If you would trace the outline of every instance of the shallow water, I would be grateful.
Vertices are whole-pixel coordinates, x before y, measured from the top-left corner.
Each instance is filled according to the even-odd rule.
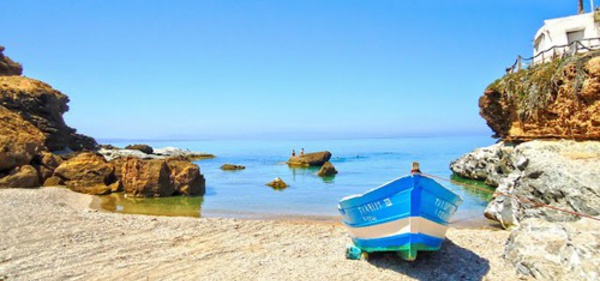
[[[196,161],[206,179],[206,194],[202,197],[181,197],[134,199],[117,194],[103,198],[103,208],[115,212],[164,215],[243,218],[296,217],[338,218],[337,201],[347,195],[361,193],[401,176],[408,174],[412,161],[419,161],[423,172],[449,179],[452,174],[449,168],[450,162],[475,148],[493,144],[494,140],[488,137],[437,137],[414,138],[334,140],[272,141],[265,140],[223,141],[131,141],[125,142],[103,141],[119,147],[141,142],[156,147],[172,146],[216,154],[218,158]],[[486,226],[488,222],[483,216],[483,211],[491,196],[490,192],[468,188],[443,181],[438,182],[463,197],[464,201],[451,221],[458,226]],[[335,177],[323,179],[317,176],[318,168],[291,168],[284,164],[294,148],[298,152],[302,147],[307,152],[329,150],[333,155],[331,161],[339,172]],[[283,190],[276,190],[264,185],[279,176],[291,186]],[[247,169],[239,171],[222,171],[219,167],[226,163],[244,165]],[[485,189],[484,185],[477,186]]]

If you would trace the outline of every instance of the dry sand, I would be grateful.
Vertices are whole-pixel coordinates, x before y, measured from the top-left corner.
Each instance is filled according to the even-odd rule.
[[[345,259],[345,246],[351,241],[341,224],[311,222],[144,216],[109,213],[91,209],[92,196],[75,193],[63,188],[45,188],[41,189],[0,189],[0,280],[304,280],[512,280],[519,279],[513,266],[505,262],[501,257],[508,232],[478,229],[450,229],[441,252],[421,253],[415,262],[406,262],[389,253],[371,255],[368,261],[354,261]]]

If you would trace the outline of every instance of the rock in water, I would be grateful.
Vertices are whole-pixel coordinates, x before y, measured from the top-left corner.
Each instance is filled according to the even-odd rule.
[[[114,167],[104,159],[104,157],[98,154],[86,152],[64,162],[56,168],[54,175],[62,179],[69,188],[77,192],[96,195],[108,194],[111,190],[109,186],[111,184],[115,181],[114,172]]]
[[[598,280],[600,276],[600,223],[585,218],[575,222],[566,222],[554,223],[539,219],[528,219],[523,221],[520,227],[512,232],[506,244],[504,255],[505,259],[512,263],[521,274],[529,275],[541,280]]]
[[[200,169],[198,165],[192,163],[184,158],[168,158],[166,161],[170,171],[170,176],[171,182],[174,186],[176,193],[189,196],[198,195],[205,195],[205,177],[200,173]]]
[[[153,154],[153,149],[151,146],[143,144],[135,144],[133,145],[129,145],[125,147],[125,149],[136,150],[140,151],[147,154]]]
[[[293,156],[288,160],[287,164],[293,166],[321,166],[325,164],[331,158],[332,154],[328,151],[324,151],[322,152],[308,153],[301,156]]]
[[[277,177],[271,182],[266,184],[266,185],[271,187],[275,189],[284,189],[288,187],[288,186],[281,178]]]
[[[336,175],[338,172],[335,168],[332,163],[328,161],[324,163],[324,164],[318,172],[318,176],[323,177],[327,177]]]
[[[229,171],[240,170],[244,170],[246,167],[242,165],[226,164],[225,164],[220,167],[221,170]]]
[[[172,196],[175,192],[175,188],[170,179],[170,170],[166,162],[161,159],[144,160],[132,157],[127,157],[122,167],[121,178],[125,192],[130,195],[142,197],[162,196]]]

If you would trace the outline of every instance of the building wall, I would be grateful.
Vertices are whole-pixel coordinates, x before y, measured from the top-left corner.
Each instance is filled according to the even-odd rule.
[[[534,38],[534,50],[533,55],[535,56],[542,52],[554,46],[568,45],[567,33],[575,31],[584,30],[583,38],[596,38],[600,37],[600,31],[599,33],[600,24],[595,22],[593,13],[589,13],[554,19],[544,21],[544,25],[539,29]],[[545,62],[552,56],[552,52],[544,53]],[[570,51],[568,47],[563,49],[557,49],[557,54],[560,54],[564,51]],[[542,62],[542,58],[541,56],[534,59],[534,63]],[[590,42],[591,44],[600,46],[600,40],[595,40],[594,42]]]

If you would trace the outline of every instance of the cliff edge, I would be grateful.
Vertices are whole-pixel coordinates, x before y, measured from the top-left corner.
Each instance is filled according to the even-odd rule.
[[[535,65],[530,68],[506,75],[488,86],[483,95],[479,100],[480,114],[494,132],[496,137],[510,141],[526,141],[536,139],[563,139],[586,140],[600,140],[600,50],[582,55],[557,59],[549,63]]]

